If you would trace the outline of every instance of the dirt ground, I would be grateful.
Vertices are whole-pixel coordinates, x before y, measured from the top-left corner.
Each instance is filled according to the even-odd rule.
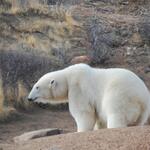
[[[76,133],[63,134],[54,136],[46,137],[33,140],[26,142],[14,144],[8,144],[2,145],[1,150],[149,150],[150,148],[150,127],[148,126],[143,126],[141,127],[130,127],[126,128],[110,129],[103,129],[96,131],[92,132]]]
[[[76,130],[75,123],[68,111],[53,111],[45,109],[39,108],[35,108],[37,109],[33,109],[33,111],[29,113],[20,112],[20,114],[21,118],[13,120],[13,121],[6,123],[0,123],[0,145],[3,144],[9,144],[13,143],[13,137],[23,134],[25,132],[41,129],[48,128],[57,128],[62,129],[64,133],[73,132]]]

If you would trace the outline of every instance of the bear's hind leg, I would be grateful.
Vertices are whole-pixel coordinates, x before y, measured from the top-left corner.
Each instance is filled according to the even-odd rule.
[[[149,119],[147,118],[149,118],[149,114],[148,110],[145,110],[141,116],[141,117],[138,124],[139,126],[143,126],[143,125],[147,124]]]
[[[118,114],[110,114],[109,116],[108,114],[107,121],[107,128],[116,128],[127,127],[127,125],[124,115]]]

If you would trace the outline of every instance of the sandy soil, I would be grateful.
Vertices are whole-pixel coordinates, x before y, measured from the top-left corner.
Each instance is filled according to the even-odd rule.
[[[48,128],[57,128],[62,129],[64,133],[73,132],[76,130],[75,123],[68,111],[53,111],[37,108],[32,111],[33,112],[28,113],[20,112],[21,118],[17,119],[19,120],[14,120],[8,123],[0,123],[0,144],[5,144],[5,143],[9,144],[13,143],[13,137],[23,134],[25,132],[41,129]]]
[[[29,142],[22,143],[10,145],[3,145],[3,150],[54,150],[149,150],[150,148],[150,129],[149,125],[144,127],[131,127],[119,129],[103,129],[96,131],[92,132],[76,133],[71,133],[67,134],[48,137],[41,138],[29,141]]]

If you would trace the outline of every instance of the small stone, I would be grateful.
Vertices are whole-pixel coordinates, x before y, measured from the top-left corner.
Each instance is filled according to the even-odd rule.
[[[127,47],[126,51],[126,55],[129,56],[131,56],[133,53],[131,49],[131,47]]]
[[[134,33],[131,37],[129,41],[130,44],[135,44],[142,45],[143,43],[142,39],[139,33]]]
[[[150,67],[146,68],[145,68],[144,72],[147,73],[149,73],[150,71]]]

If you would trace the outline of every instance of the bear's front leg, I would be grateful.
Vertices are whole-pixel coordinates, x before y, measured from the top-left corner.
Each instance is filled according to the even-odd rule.
[[[93,130],[96,120],[94,114],[93,114],[89,112],[79,112],[78,115],[74,115],[74,118],[76,122],[77,126],[77,131],[80,132],[88,131]]]
[[[73,87],[69,89],[69,109],[71,114],[75,120],[75,121],[77,125],[77,130],[78,132],[82,132],[86,131],[93,130],[96,120],[95,110],[93,106],[90,103],[84,94],[82,94],[80,87],[73,86]]]
[[[93,109],[89,108],[88,110],[86,106],[85,109],[83,105],[82,108],[76,105],[76,103],[71,103],[70,101],[69,106],[69,108],[70,112],[74,119],[76,123],[77,127],[77,131],[80,132],[89,131],[94,129],[94,126],[96,122],[95,112]]]

